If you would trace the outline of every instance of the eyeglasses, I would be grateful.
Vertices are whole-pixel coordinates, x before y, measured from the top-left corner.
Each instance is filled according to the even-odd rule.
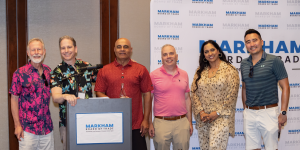
[[[253,71],[253,66],[250,66],[250,70],[249,77],[252,78],[254,74]]]
[[[46,86],[48,86],[48,83],[44,74],[43,72],[42,77]]]

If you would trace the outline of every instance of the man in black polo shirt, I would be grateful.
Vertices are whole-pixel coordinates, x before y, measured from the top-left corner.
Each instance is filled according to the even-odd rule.
[[[246,47],[250,55],[248,58],[244,59],[241,64],[242,86],[242,98],[244,110],[244,130],[246,142],[246,150],[251,149],[261,149],[261,137],[263,137],[265,148],[273,150],[278,149],[278,132],[287,120],[287,115],[286,113],[288,105],[290,91],[287,73],[283,63],[278,57],[267,53],[263,51],[262,47],[264,43],[259,32],[253,29],[250,29],[246,31],[244,38]],[[278,109],[278,82],[282,89],[281,104],[281,113]]]

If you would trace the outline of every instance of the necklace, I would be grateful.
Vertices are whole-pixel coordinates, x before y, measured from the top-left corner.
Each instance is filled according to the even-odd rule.
[[[220,65],[220,62],[219,64],[216,68],[216,70],[213,70],[213,68],[208,69],[212,71],[211,74],[215,74],[213,73],[217,72],[218,69]]]

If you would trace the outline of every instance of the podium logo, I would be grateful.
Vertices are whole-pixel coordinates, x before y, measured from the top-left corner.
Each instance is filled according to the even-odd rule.
[[[255,12],[255,17],[260,18],[280,18],[281,16],[281,12]]]
[[[192,0],[192,3],[196,3],[207,4],[213,4],[213,0]]]
[[[212,11],[206,10],[208,11],[204,10],[189,10],[189,16],[195,16],[210,17],[216,17],[216,11]]]
[[[300,129],[297,129],[293,130],[288,130],[288,134],[299,134],[300,133]]]
[[[287,24],[287,29],[290,30],[300,30],[300,24]]]
[[[226,11],[226,16],[246,16],[246,12],[244,11]]]
[[[258,0],[258,5],[278,5],[278,0]]]
[[[258,29],[278,29],[278,24],[258,24]]]
[[[86,124],[86,132],[113,132],[114,128],[114,124]]]
[[[249,29],[249,24],[234,23],[223,23],[223,29]]]
[[[292,106],[294,107],[289,107],[289,111],[300,111],[300,106]]]
[[[157,28],[182,28],[182,22],[154,22],[154,27]]]
[[[213,28],[213,24],[207,23],[192,23],[192,28]]]
[[[158,15],[179,15],[179,10],[158,10]]]
[[[179,35],[158,35],[158,40],[179,40]]]
[[[300,12],[290,12],[290,17],[300,17]]]
[[[225,5],[249,5],[249,0],[222,0],[222,4]]]
[[[290,88],[300,88],[300,83],[291,83],[289,84]]]

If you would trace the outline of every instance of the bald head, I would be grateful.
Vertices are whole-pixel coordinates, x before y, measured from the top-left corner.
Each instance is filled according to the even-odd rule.
[[[131,42],[126,38],[119,38],[115,43],[115,49],[118,45],[123,44],[125,44],[129,46],[130,48],[131,46]]]
[[[132,49],[131,44],[129,40],[125,38],[122,38],[118,39],[115,43],[115,49],[114,47],[115,54],[118,60],[129,60],[131,56],[132,52]]]

